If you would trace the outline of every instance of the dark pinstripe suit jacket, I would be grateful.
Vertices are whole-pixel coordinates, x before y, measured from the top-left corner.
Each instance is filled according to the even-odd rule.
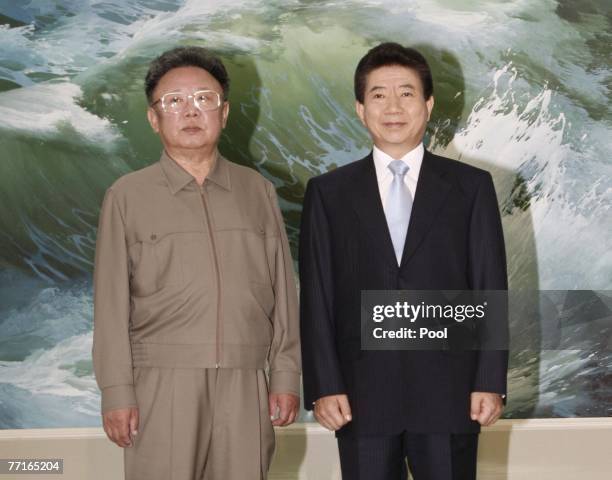
[[[447,290],[488,289],[507,289],[507,275],[503,234],[493,182],[489,172],[426,152],[420,173],[401,264],[397,264],[380,197],[372,155],[312,179],[307,184],[302,215],[299,252],[301,311],[301,333],[305,408],[311,409],[313,401],[325,395],[348,393],[354,420],[339,431],[338,435],[351,431],[361,434],[392,434],[404,430],[415,432],[478,432],[480,426],[469,418],[471,391],[506,393],[507,351],[362,351],[360,347],[360,293],[366,289]]]

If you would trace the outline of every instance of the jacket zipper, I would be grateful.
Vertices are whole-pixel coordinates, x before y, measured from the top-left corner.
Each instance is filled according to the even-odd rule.
[[[214,263],[215,274],[217,289],[217,307],[216,330],[216,343],[215,364],[215,368],[220,368],[221,348],[220,342],[221,336],[221,308],[222,304],[221,299],[221,285],[220,272],[216,248],[208,206],[208,202],[205,196],[205,191],[203,185],[200,188],[201,198],[205,214],[211,246],[212,247]]]

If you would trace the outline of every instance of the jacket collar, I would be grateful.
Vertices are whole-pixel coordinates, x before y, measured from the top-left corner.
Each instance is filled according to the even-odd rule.
[[[451,186],[448,180],[444,178],[446,173],[434,156],[429,151],[425,150],[419,177],[400,267],[405,266],[421,244],[427,233],[431,228],[441,207],[445,202]],[[357,163],[353,174],[355,182],[350,185],[357,194],[348,196],[352,199],[354,210],[373,238],[376,244],[381,246],[380,253],[388,264],[398,267],[388,226],[380,196],[372,152]]]
[[[161,153],[160,164],[168,183],[168,185],[173,195],[185,187],[190,183],[195,180],[194,177],[169,156],[165,150]],[[204,181],[210,181],[227,190],[231,190],[230,175],[228,162],[218,151],[216,158],[211,170]]]

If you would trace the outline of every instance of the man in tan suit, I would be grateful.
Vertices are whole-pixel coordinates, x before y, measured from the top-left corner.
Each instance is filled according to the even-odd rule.
[[[103,428],[111,440],[124,449],[126,480],[259,480],[266,477],[274,447],[273,426],[290,425],[296,418],[299,402],[300,355],[296,290],[288,241],[273,185],[254,170],[227,161],[216,149],[229,112],[228,94],[229,80],[222,62],[200,47],[182,47],[166,52],[152,62],[145,81],[149,103],[148,120],[165,147],[158,163],[121,177],[107,190],[100,215],[94,275],[94,370],[102,395]]]

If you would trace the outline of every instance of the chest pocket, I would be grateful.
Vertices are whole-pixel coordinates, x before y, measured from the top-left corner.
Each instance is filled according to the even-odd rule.
[[[166,288],[172,286],[180,288],[185,284],[184,264],[186,260],[185,247],[194,243],[194,236],[200,236],[202,232],[169,232],[161,234],[154,233],[132,244],[128,249],[130,269],[130,281],[131,293],[136,296],[148,296]]]
[[[273,265],[274,257],[270,255],[269,247],[272,240],[267,234],[263,226],[259,224],[251,226],[247,224],[239,228],[229,228],[215,231],[218,242],[218,248],[226,277],[233,279],[235,283],[255,282],[267,285],[271,284],[271,272]]]

